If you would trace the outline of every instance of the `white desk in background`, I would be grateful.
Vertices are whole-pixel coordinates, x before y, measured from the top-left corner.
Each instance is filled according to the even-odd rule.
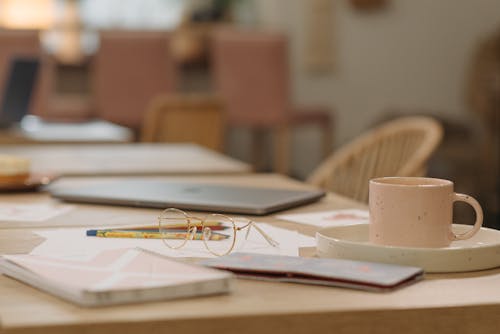
[[[29,115],[24,117],[20,124],[4,130],[0,131],[0,144],[30,144],[95,143],[124,143],[134,141],[134,135],[132,131],[125,127],[102,120],[94,120],[83,122],[70,123],[68,122],[47,122],[42,120],[35,116]]]
[[[137,143],[133,144],[82,144],[74,145],[66,144],[36,145],[5,145],[0,148],[0,153],[17,155],[30,159],[33,173],[53,173],[63,176],[117,175],[160,175],[183,174],[220,174],[247,173],[252,171],[250,165],[206,148],[192,144],[146,144]]]

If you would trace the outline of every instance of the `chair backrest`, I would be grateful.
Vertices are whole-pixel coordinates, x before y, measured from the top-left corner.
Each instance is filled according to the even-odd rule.
[[[364,202],[368,202],[368,182],[371,178],[387,176],[423,176],[426,172],[426,164],[442,139],[443,133],[441,124],[433,118],[424,116],[408,116],[389,121],[363,134],[334,153],[313,172],[307,181],[312,184],[324,189]]]
[[[28,113],[32,95],[36,82],[39,65],[39,58],[14,57],[11,61],[11,67],[10,72],[5,83],[5,88],[3,92],[0,92],[0,127],[8,127],[19,123],[23,118]]]
[[[235,125],[248,126],[270,126],[283,123],[287,118],[289,98],[289,70],[287,56],[287,36],[277,33],[251,31],[223,28],[214,32],[212,39],[211,57],[213,74],[215,81],[215,87],[219,95],[223,97],[227,108],[228,122]]]
[[[37,31],[27,30],[6,30],[0,29],[0,91],[3,91],[3,83],[10,68],[11,60],[16,57],[39,57],[41,52],[40,43]]]
[[[100,36],[100,46],[95,58],[92,68],[92,76],[96,110],[97,114],[100,118],[126,126],[136,130],[140,128],[146,110],[152,98],[160,94],[173,92],[176,88],[176,77],[175,64],[171,56],[169,48],[169,36],[166,32],[148,31],[101,31]]]
[[[224,148],[225,130],[225,115],[223,105],[220,99],[214,96],[196,95],[163,95],[155,98],[152,102],[145,116],[141,132],[141,141],[146,142],[192,142],[222,152]]]
[[[49,91],[49,85],[47,84],[48,76],[45,66],[45,58],[43,54],[39,37],[39,32],[36,30],[9,30],[0,29],[0,92],[4,91],[8,74],[10,69],[10,65],[13,59],[18,57],[39,58],[42,65],[35,85],[32,100],[29,110],[30,113],[39,114],[46,110]]]

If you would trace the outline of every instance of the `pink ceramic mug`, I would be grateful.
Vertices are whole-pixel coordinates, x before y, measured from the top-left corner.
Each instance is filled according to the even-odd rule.
[[[442,179],[419,177],[384,177],[370,180],[369,187],[369,207],[370,213],[369,236],[370,242],[382,245],[412,247],[445,247],[455,240],[463,240],[472,237],[481,227],[483,219],[483,214],[480,204],[470,196],[453,192],[453,182]],[[455,234],[452,230],[453,202],[462,201],[468,203],[474,208],[476,215],[476,220],[470,231],[462,234]]]

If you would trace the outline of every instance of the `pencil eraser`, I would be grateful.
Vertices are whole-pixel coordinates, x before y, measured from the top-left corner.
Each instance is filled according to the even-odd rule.
[[[86,233],[87,236],[96,236],[97,234],[97,230],[87,230]]]

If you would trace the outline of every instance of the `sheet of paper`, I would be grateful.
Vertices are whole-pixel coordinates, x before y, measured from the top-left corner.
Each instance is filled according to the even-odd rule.
[[[347,209],[343,210],[334,210],[299,214],[277,215],[277,218],[294,222],[304,224],[312,225],[320,227],[341,226],[345,225],[362,224],[368,223],[369,217],[368,211],[356,209]]]
[[[48,204],[49,203],[38,204],[6,203],[5,203],[0,203],[0,226],[4,222],[30,222],[34,223],[44,221],[67,212],[74,207],[70,205]]]
[[[200,240],[191,240],[181,249],[171,249],[164,245],[163,240],[155,239],[86,237],[86,229],[80,228],[74,229],[56,229],[36,232],[41,236],[47,239],[32,251],[32,254],[57,257],[61,258],[86,259],[91,258],[101,251],[110,249],[139,247],[171,257],[198,257],[205,258],[214,256],[206,250],[204,243]],[[314,238],[301,235],[297,232],[275,227],[268,224],[261,223],[257,225],[279,243],[279,247],[272,247],[264,240],[260,234],[253,230],[245,241],[245,231],[238,234],[234,251],[241,251],[253,253],[298,256],[300,247],[315,246]]]

